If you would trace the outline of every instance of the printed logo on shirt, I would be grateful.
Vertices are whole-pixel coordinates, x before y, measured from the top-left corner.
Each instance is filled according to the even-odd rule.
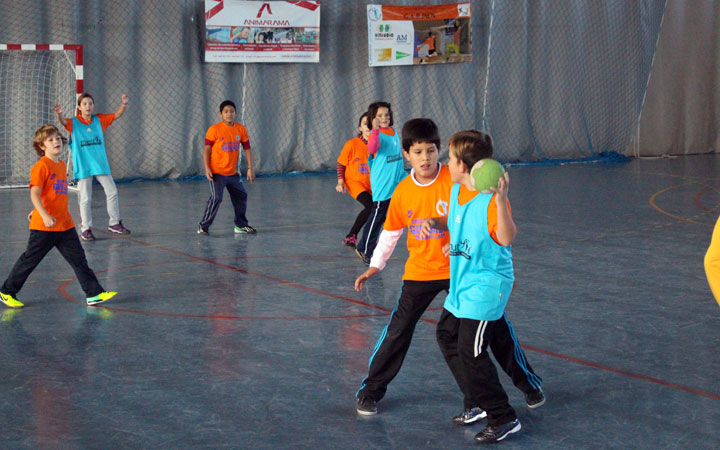
[[[461,256],[469,260],[471,259],[470,254],[472,250],[470,244],[467,239],[455,245],[451,244],[450,249],[450,256]]]
[[[398,155],[389,156],[386,161],[388,163],[392,163],[402,159],[402,156],[398,154]]]
[[[59,179],[52,183],[52,188],[55,192],[56,194],[61,195],[67,195],[68,191],[67,182],[67,180],[63,179]]]
[[[56,174],[54,173],[52,173],[50,177],[51,181],[52,180],[56,178]]]
[[[445,201],[441,199],[440,198],[436,204],[436,212],[442,216],[446,216],[448,213],[448,202]]]
[[[80,140],[80,145],[81,147],[92,146],[97,146],[102,145],[102,142],[99,137],[94,137],[93,139],[85,140]]]
[[[370,173],[369,167],[367,163],[362,163],[357,166],[358,168],[358,172],[363,175],[369,175]]]
[[[461,216],[462,215],[458,214],[455,219],[455,223],[461,223]]]
[[[223,143],[221,146],[222,151],[226,153],[232,153],[239,152],[239,142],[226,142],[228,143]]]
[[[426,236],[421,236],[421,232],[422,226],[426,219],[411,219],[411,225],[408,226],[409,233],[417,240],[441,239],[445,238],[447,232],[431,228],[430,233]]]
[[[236,135],[235,139],[236,141],[240,141],[240,136],[238,135]]]
[[[407,217],[410,218],[411,218],[413,214],[413,209],[412,211],[411,209],[407,211]]]

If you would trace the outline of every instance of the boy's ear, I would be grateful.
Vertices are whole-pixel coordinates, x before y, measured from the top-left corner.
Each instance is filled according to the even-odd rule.
[[[461,166],[461,173],[469,173],[470,171],[467,165],[463,160],[459,161]]]
[[[405,159],[409,161],[410,161],[409,155],[409,151],[404,148],[402,148],[402,153]]]

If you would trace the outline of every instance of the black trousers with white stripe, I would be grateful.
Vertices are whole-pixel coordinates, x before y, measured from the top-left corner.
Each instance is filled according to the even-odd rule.
[[[392,312],[389,323],[382,332],[369,362],[367,376],[362,382],[360,390],[355,394],[359,398],[366,396],[378,401],[384,397],[388,385],[398,373],[410,346],[416,325],[436,296],[440,293],[449,289],[449,279],[444,280],[422,281],[405,280],[397,306]]]
[[[241,228],[249,225],[246,215],[247,199],[247,192],[241,180],[239,173],[230,176],[226,176],[218,174],[213,174],[213,180],[209,180],[210,193],[203,216],[199,224],[203,229],[207,230],[212,224],[216,216],[223,199],[223,194],[225,187],[228,190],[234,210],[235,216],[234,225]]]
[[[373,202],[372,210],[369,217],[365,223],[363,230],[363,234],[362,238],[357,240],[356,249],[371,258],[377,243],[378,239],[383,227],[387,212],[390,203],[390,199]]]
[[[541,380],[534,372],[527,361],[512,331],[512,327],[504,315],[500,319],[493,321],[482,321],[458,318],[444,308],[437,327],[437,340],[446,361],[457,383],[464,395],[464,410],[479,406],[488,413],[488,424],[492,426],[504,424],[517,418],[514,409],[510,406],[507,395],[500,383],[496,368],[489,355],[488,349],[492,350],[493,354],[503,369],[512,379],[514,384],[525,393],[530,393],[540,388]]]

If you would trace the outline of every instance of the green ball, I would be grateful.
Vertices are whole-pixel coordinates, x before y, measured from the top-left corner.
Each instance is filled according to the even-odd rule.
[[[502,165],[498,161],[487,158],[488,159],[483,159],[475,163],[471,170],[471,175],[474,188],[483,193],[491,193],[490,188],[497,188],[499,179],[504,175],[505,171]]]

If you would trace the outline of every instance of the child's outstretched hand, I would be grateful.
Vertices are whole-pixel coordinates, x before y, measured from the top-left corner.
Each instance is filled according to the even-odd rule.
[[[60,104],[55,104],[53,108],[53,111],[57,114],[61,115],[64,114],[64,110]]]
[[[128,94],[123,94],[121,97],[122,104],[123,106],[127,106],[129,102],[129,98]]]
[[[450,255],[450,243],[446,243],[442,248],[442,252],[445,257],[449,257]]]
[[[365,281],[379,272],[378,268],[373,267],[369,267],[366,271],[357,278],[355,282],[354,287],[357,292],[361,291],[364,285]]]

